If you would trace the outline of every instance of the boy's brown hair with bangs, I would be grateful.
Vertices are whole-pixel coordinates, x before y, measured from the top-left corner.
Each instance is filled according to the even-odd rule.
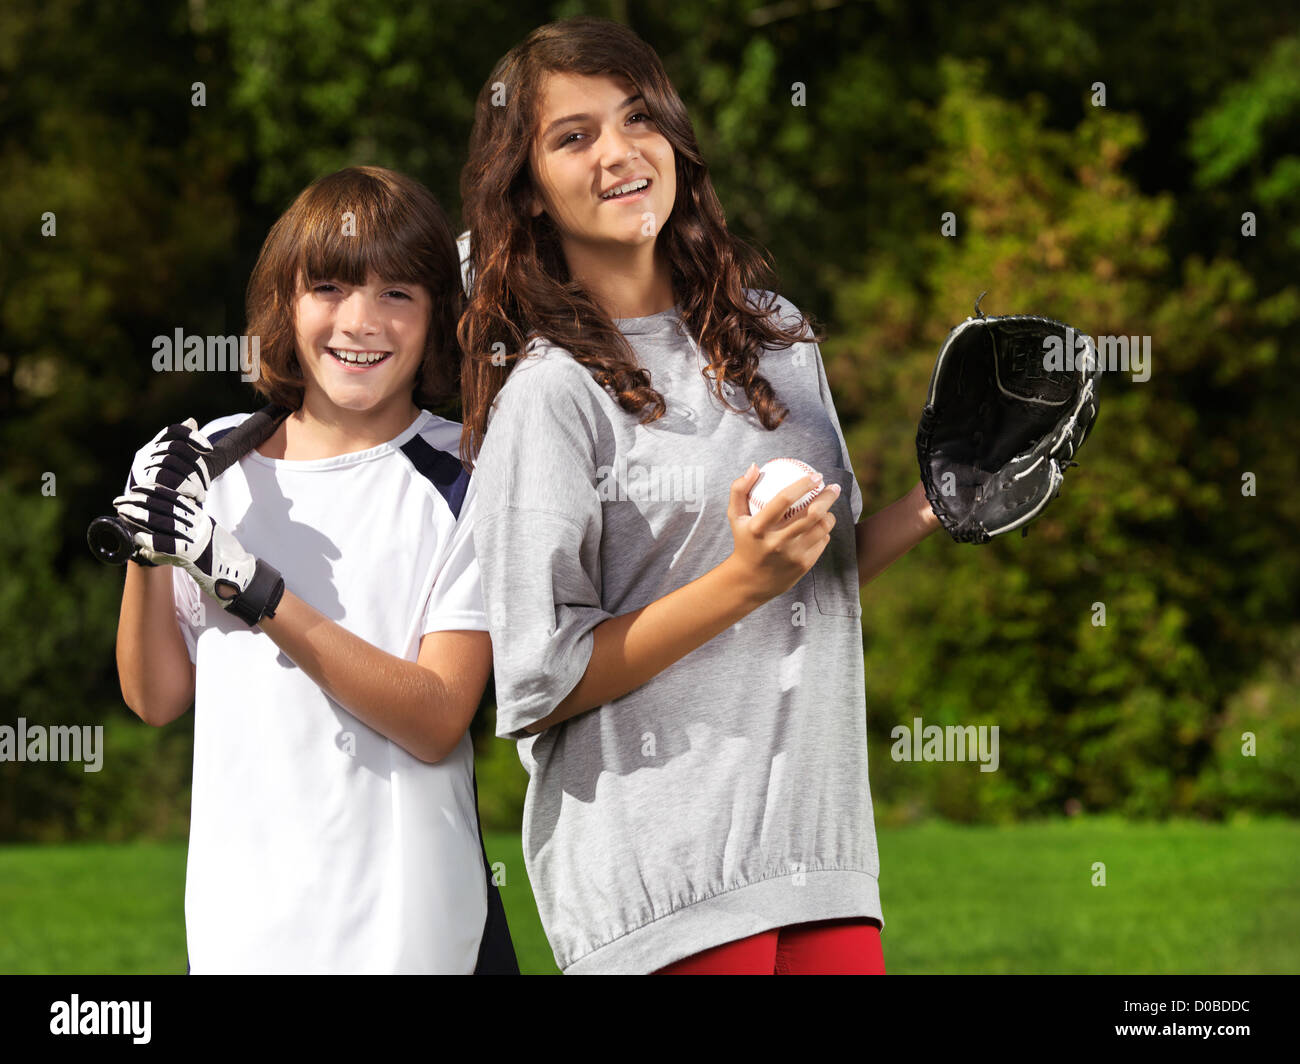
[[[423,285],[430,293],[432,309],[423,359],[415,380],[412,400],[421,408],[443,405],[458,396],[460,357],[456,328],[464,305],[459,254],[450,220],[431,192],[422,183],[386,167],[349,167],[318,179],[305,189],[271,228],[252,272],[246,293],[247,335],[259,337],[261,374],[253,386],[266,400],[295,411],[302,406],[304,380],[296,349],[295,306],[300,278],[306,287],[328,280],[362,286],[371,272],[383,281]]]

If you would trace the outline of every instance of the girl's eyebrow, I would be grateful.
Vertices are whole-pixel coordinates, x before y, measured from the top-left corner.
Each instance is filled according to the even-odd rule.
[[[558,118],[549,124],[542,134],[543,139],[557,127],[565,123],[573,121],[588,121],[593,117],[586,113],[578,113]],[[642,95],[638,93],[628,97],[618,106],[617,110],[622,110],[638,100],[644,102]]]

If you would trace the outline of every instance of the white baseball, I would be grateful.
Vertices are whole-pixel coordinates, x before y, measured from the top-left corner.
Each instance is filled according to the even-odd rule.
[[[762,466],[758,478],[750,490],[748,497],[749,512],[752,516],[757,514],[776,494],[804,477],[815,474],[813,468],[798,459],[782,457],[771,460]],[[793,504],[783,516],[785,520],[804,511],[824,488],[824,484],[813,488]]]

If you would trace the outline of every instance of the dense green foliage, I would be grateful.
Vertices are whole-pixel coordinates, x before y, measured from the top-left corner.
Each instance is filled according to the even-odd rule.
[[[155,334],[237,334],[248,272],[267,229],[297,190],[320,173],[355,163],[387,164],[425,180],[454,216],[473,100],[494,60],[536,24],[581,11],[623,18],[657,48],[692,115],[732,228],[773,252],[784,294],[828,326],[824,355],[869,514],[916,482],[914,431],[937,346],[985,288],[984,311],[1046,313],[1094,335],[1150,336],[1150,380],[1104,373],[1100,419],[1060,497],[1029,534],[971,548],[934,536],[863,591],[872,789],[882,819],[902,820],[935,811],[957,820],[1001,820],[1078,808],[1142,815],[1300,812],[1300,554],[1294,412],[1298,404],[1293,337],[1300,310],[1295,268],[1300,245],[1300,40],[1282,5],[1207,0],[1179,7],[1120,7],[1100,0],[1032,1],[997,10],[968,3],[503,4],[493,0],[399,7],[362,0],[224,0],[99,6],[52,0],[0,9],[0,186],[0,416],[2,723],[104,724],[106,770],[0,762],[0,838],[171,836],[184,831],[191,723],[147,729],[120,702],[112,647],[121,575],[89,560],[83,530],[121,486],[132,452],[166,422],[251,408],[253,394],[231,374],[156,374],[149,363]],[[892,761],[889,729],[913,721],[1000,727],[1001,771]],[[484,823],[516,826],[524,778],[512,746],[491,738],[490,698],[475,723]]]

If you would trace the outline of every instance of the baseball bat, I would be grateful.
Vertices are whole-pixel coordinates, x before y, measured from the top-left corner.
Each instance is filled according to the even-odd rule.
[[[204,459],[211,483],[243,456],[271,436],[290,411],[274,404],[268,404],[257,411],[214,443],[212,450]],[[108,564],[122,565],[127,562],[135,547],[132,528],[116,514],[95,518],[88,527],[87,541],[92,553],[100,560]]]

